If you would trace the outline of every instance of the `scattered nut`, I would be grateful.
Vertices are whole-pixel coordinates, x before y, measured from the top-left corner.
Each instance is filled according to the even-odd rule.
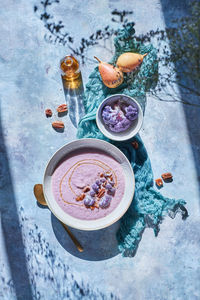
[[[112,174],[110,170],[109,170],[104,173],[104,177],[107,177],[105,178],[112,176]]]
[[[97,208],[99,208],[99,204],[98,203],[94,203],[94,205],[93,206]]]
[[[164,173],[161,175],[162,179],[166,182],[170,182],[174,179],[173,178],[172,174],[168,172],[169,173]]]
[[[159,188],[163,186],[163,182],[161,178],[157,178],[159,179],[155,179],[155,182],[156,184]]]
[[[68,104],[62,104],[57,107],[57,112],[60,113],[66,112],[68,110],[67,105]]]
[[[131,144],[134,149],[138,149],[139,148],[139,144],[135,141],[134,140]]]
[[[89,191],[90,191],[90,187],[88,186],[86,186],[83,190],[84,194],[85,193]]]
[[[86,207],[89,208],[92,210],[95,210],[93,209],[97,208],[99,209],[99,205],[96,201],[92,206]]]
[[[85,194],[82,194],[76,197],[76,201],[81,201],[85,198]]]
[[[64,128],[64,123],[61,121],[56,121],[52,123],[52,127],[58,129]]]
[[[46,117],[51,117],[52,115],[52,110],[50,109],[46,109],[45,111]]]

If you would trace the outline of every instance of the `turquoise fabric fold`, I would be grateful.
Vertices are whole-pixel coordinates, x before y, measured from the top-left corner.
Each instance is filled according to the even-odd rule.
[[[117,237],[119,249],[124,256],[134,256],[136,252],[139,242],[146,227],[152,227],[156,236],[159,231],[159,226],[164,216],[168,215],[173,218],[179,210],[182,214],[184,220],[188,215],[187,211],[185,207],[186,202],[181,199],[177,200],[164,197],[157,191],[153,187],[153,174],[150,161],[147,152],[139,135],[136,136],[131,140],[124,142],[114,142],[105,137],[99,130],[96,124],[96,112],[99,105],[105,98],[113,94],[120,93],[136,98],[144,112],[146,101],[146,92],[155,87],[157,82],[158,73],[157,50],[151,45],[144,45],[134,39],[134,35],[135,31],[132,23],[128,23],[124,28],[118,31],[118,34],[114,41],[115,49],[115,54],[110,63],[115,63],[119,55],[125,52],[135,52],[143,54],[149,53],[144,59],[142,65],[134,73],[124,74],[124,82],[117,89],[109,89],[103,84],[97,66],[90,75],[84,94],[84,103],[86,115],[80,120],[77,133],[77,138],[96,138],[108,141],[118,147],[128,158],[133,168],[135,176],[135,194],[132,202],[127,212],[120,220],[120,227],[117,233]],[[138,142],[139,146],[138,149],[134,149],[131,144],[133,140]]]

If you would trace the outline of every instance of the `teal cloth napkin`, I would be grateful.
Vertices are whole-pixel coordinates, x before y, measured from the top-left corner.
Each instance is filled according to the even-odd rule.
[[[124,82],[117,89],[109,89],[103,84],[97,66],[89,77],[89,81],[86,86],[84,97],[84,103],[86,115],[80,120],[77,133],[77,138],[96,138],[108,141],[118,147],[128,158],[133,168],[135,176],[135,194],[132,202],[127,212],[120,220],[120,227],[117,233],[117,237],[119,249],[124,256],[134,256],[143,232],[146,227],[152,227],[156,236],[159,231],[159,226],[164,216],[168,214],[173,219],[178,211],[180,211],[184,220],[188,215],[186,208],[183,206],[187,203],[181,199],[177,200],[164,197],[157,191],[153,187],[153,175],[149,158],[147,152],[141,139],[138,135],[131,140],[124,142],[115,142],[108,139],[98,130],[96,123],[96,112],[99,105],[105,98],[113,94],[122,93],[136,98],[141,105],[144,112],[146,100],[146,92],[155,87],[157,82],[158,73],[157,50],[151,45],[144,45],[134,39],[134,35],[135,31],[132,23],[128,23],[124,28],[118,31],[118,34],[114,41],[115,47],[115,55],[110,63],[115,63],[119,55],[125,52],[135,52],[143,54],[148,53],[139,69],[131,74],[124,74]],[[134,140],[138,142],[140,148],[134,149],[130,143]]]

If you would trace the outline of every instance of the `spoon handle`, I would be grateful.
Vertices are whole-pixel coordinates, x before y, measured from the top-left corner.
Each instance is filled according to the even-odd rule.
[[[61,222],[61,223],[67,232],[73,242],[77,248],[79,252],[83,252],[84,249],[83,248],[79,242],[72,233],[69,229],[65,224]]]

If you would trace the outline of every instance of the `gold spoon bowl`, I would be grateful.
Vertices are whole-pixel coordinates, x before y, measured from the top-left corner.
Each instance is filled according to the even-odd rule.
[[[33,189],[35,197],[38,203],[44,206],[48,206],[45,199],[43,191],[43,185],[41,184],[35,184]],[[69,229],[65,224],[60,221],[63,226],[67,232],[71,239],[75,245],[79,252],[83,252],[83,248],[79,242]]]

